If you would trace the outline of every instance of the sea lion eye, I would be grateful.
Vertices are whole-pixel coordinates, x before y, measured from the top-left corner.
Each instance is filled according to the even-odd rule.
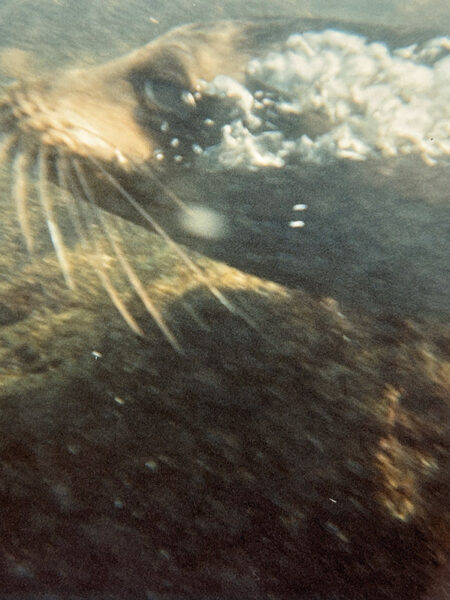
[[[168,112],[173,112],[182,117],[189,116],[196,107],[196,103],[193,94],[189,91],[169,82],[160,80],[146,79],[143,85],[144,96],[147,103],[152,107],[156,107],[161,110]]]

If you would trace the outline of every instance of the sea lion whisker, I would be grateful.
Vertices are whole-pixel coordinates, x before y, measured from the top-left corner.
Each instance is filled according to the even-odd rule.
[[[13,195],[15,201],[17,217],[22,235],[25,241],[26,247],[31,258],[34,254],[34,242],[28,209],[29,187],[29,180],[28,176],[30,167],[35,157],[26,151],[21,151],[15,157],[13,165],[14,176]]]
[[[0,164],[4,162],[9,156],[11,151],[18,139],[18,135],[15,133],[10,133],[5,136],[0,145]]]
[[[88,242],[84,229],[82,221],[80,217],[78,196],[74,193],[73,186],[70,182],[70,169],[69,160],[65,152],[58,148],[58,154],[55,162],[55,166],[58,183],[62,194],[63,204],[67,211],[78,238],[82,245],[86,246]]]
[[[204,331],[211,331],[211,326],[203,319],[200,316],[190,303],[183,299],[180,304],[183,308],[190,316],[200,329]]]
[[[243,319],[249,326],[256,330],[260,330],[255,323],[242,309],[233,304],[213,285],[208,281],[201,270],[189,257],[182,249],[159,225],[151,215],[140,205],[133,199],[137,206],[137,208],[133,202],[132,206],[153,226],[155,230],[176,251],[183,261],[200,279],[219,302],[229,310],[233,314],[237,315]],[[141,167],[144,171],[151,179],[164,193],[167,196],[174,201],[176,205],[188,214],[193,214],[195,217],[195,212],[174,192],[160,180],[151,166],[147,165],[145,167]],[[127,191],[116,181],[116,182],[125,193]],[[160,228],[161,232],[157,230],[154,224]],[[116,189],[122,194],[122,192],[118,187]],[[109,174],[105,173],[106,177]]]
[[[0,114],[7,111],[11,111],[11,98],[7,88],[6,89],[0,98]]]
[[[52,243],[64,278],[67,286],[71,289],[75,289],[75,285],[71,275],[70,265],[67,258],[64,241],[54,213],[51,193],[48,188],[49,178],[49,148],[43,145],[39,152],[39,194],[42,207],[44,212]]]
[[[77,159],[73,159],[72,163],[83,191],[91,206],[102,229],[106,235],[113,251],[130,283],[154,321],[173,348],[178,352],[182,352],[181,348],[174,336],[164,321],[162,315],[151,300],[144,288],[138,276],[125,256],[110,229],[107,219],[97,205],[94,199],[80,163]]]
[[[111,301],[123,319],[134,333],[144,338],[144,333],[137,323],[135,319],[126,306],[119,293],[114,286],[104,266],[101,256],[103,253],[99,246],[95,236],[89,236],[91,225],[89,225],[90,217],[85,216],[80,217],[79,211],[84,212],[84,207],[89,206],[85,198],[81,199],[82,190],[77,189],[74,183],[70,182],[71,176],[67,157],[64,155],[62,162],[58,161],[61,174],[61,180],[68,195],[72,199],[71,204],[73,210],[70,210],[71,217],[77,225],[76,226],[77,234],[83,247],[88,254],[88,260],[90,265],[99,279],[102,286]],[[83,226],[83,219],[88,224]]]
[[[139,336],[144,337],[144,333],[143,332],[130,312],[125,305],[120,295],[113,285],[108,275],[105,270],[93,261],[92,260],[91,264],[95,272],[99,278],[103,287],[106,291],[110,299],[122,317],[131,329]]]
[[[72,137],[74,133],[83,132],[110,149],[118,164],[122,166],[126,164],[130,164],[131,160],[124,155],[117,146],[94,129],[78,123],[75,124],[68,122],[62,125],[54,121],[52,123],[52,129],[55,135],[59,135],[63,139],[70,148],[75,141]],[[46,108],[45,105],[40,105],[37,100],[35,101],[38,106],[41,114],[53,116],[53,113]]]
[[[155,171],[150,165],[145,165],[142,169],[151,180],[163,191],[166,196],[172,200],[177,206],[188,214],[194,214],[187,204],[174,192],[166,185],[160,180]]]
[[[2,131],[10,129],[12,124],[15,119],[12,107],[10,106],[4,106],[0,108],[0,127]]]
[[[203,272],[187,254],[180,245],[176,243],[158,223],[138,202],[132,195],[127,192],[114,176],[109,173],[94,157],[88,157],[91,162],[102,172],[111,184],[132,207],[151,225],[154,230],[178,255],[182,260],[200,280],[206,285],[209,290],[231,313],[236,314],[236,309],[218,289],[208,281]]]
[[[83,226],[83,220],[89,223],[89,218],[81,217],[78,210],[83,211],[83,207],[88,205],[87,199],[81,199],[82,190],[79,190],[71,180],[71,170],[67,156],[60,153],[57,163],[57,172],[64,189],[68,196],[69,200],[68,207],[71,206],[70,212],[70,216],[74,223],[76,228],[77,234],[82,245],[88,254],[89,263],[97,276],[102,286],[107,293],[111,301],[131,330],[135,332],[138,336],[144,337],[144,333],[126,306],[112,282],[104,267],[103,262],[100,257],[102,253],[94,236],[89,236],[90,225]]]

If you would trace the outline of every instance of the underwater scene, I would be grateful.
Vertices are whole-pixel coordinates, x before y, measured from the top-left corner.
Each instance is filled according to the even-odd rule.
[[[332,6],[321,0],[224,1],[0,0],[0,576],[0,599],[289,600],[450,600],[450,9],[444,0],[401,2],[344,0]]]

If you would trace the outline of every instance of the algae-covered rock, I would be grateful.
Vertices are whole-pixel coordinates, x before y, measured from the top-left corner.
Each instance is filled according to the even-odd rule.
[[[36,263],[2,285],[3,325],[0,332],[0,465],[3,554],[0,566],[4,592],[94,595],[111,591],[123,597],[188,598],[418,598],[445,555],[449,529],[448,515],[443,510],[449,490],[448,447],[448,332],[444,326],[393,319],[351,317],[332,299],[315,300],[303,292],[290,292],[217,264],[202,262],[208,281],[220,287],[235,312],[226,308],[166,251],[160,248],[151,234],[127,224],[129,235],[121,238],[130,261],[138,246],[152,247],[152,264],[139,273],[183,351],[174,350],[118,275],[116,282],[146,337],[135,335],[112,306],[81,249],[74,247],[70,257],[79,291],[68,293],[54,257]]]

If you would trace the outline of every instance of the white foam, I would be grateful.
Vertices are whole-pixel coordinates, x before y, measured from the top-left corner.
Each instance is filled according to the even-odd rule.
[[[208,86],[208,93],[227,97],[235,102],[236,110],[230,123],[223,128],[221,142],[204,153],[204,161],[214,157],[214,162],[222,167],[254,170],[265,167],[282,167],[287,159],[323,163],[338,159],[365,160],[371,157],[387,157],[417,154],[429,165],[448,160],[450,156],[450,37],[438,37],[424,44],[390,51],[383,43],[368,43],[364,37],[332,30],[291,35],[280,51],[268,53],[264,58],[250,61],[248,68],[249,81],[257,81],[260,88],[253,96],[246,87],[227,77],[219,76]],[[275,117],[286,116],[308,120],[308,115],[319,114],[326,118],[327,128],[316,135],[293,135],[283,127],[273,130],[267,124],[271,110]],[[264,98],[261,90],[271,90],[270,99]]]

